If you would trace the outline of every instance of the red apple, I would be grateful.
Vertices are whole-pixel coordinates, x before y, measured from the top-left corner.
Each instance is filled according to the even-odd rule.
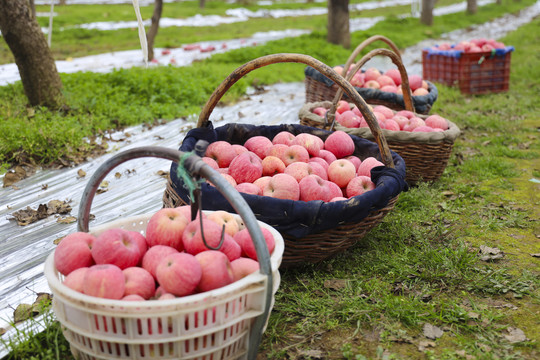
[[[231,262],[231,267],[234,277],[234,281],[237,281],[259,270],[260,266],[258,261],[250,258],[241,257]]]
[[[380,71],[378,69],[374,68],[368,68],[365,72],[365,80],[368,81],[374,81],[378,79],[381,75]]]
[[[277,144],[281,144],[289,146],[291,145],[295,137],[295,135],[287,131],[282,131],[277,134],[276,134],[272,140],[273,145]],[[326,113],[326,108],[325,111]]]
[[[229,166],[229,174],[233,177],[237,184],[245,182],[252,182],[261,177],[263,172],[262,161],[255,153],[248,151],[237,156],[233,159]]]
[[[326,173],[327,167],[328,169],[329,164],[326,160],[319,156],[320,157],[311,157],[308,162],[309,163],[313,165],[313,163],[316,163],[322,166]],[[326,150],[322,150],[332,155],[335,158],[331,161],[336,160],[334,155]]]
[[[419,88],[413,91],[413,96],[423,96],[429,94],[428,90],[422,87]]]
[[[156,269],[157,280],[166,292],[178,296],[185,296],[194,293],[202,278],[202,269],[200,263],[193,255],[186,253],[177,253],[168,255],[160,261]],[[222,254],[225,258],[227,257],[223,254]]]
[[[417,89],[422,87],[422,77],[418,75],[412,74],[414,75],[409,75],[409,83],[410,87],[413,92]]]
[[[375,80],[369,80],[365,82],[363,87],[366,88],[380,89],[380,84]]]
[[[95,264],[91,251],[93,244],[96,238],[92,235],[84,232],[75,232],[64,237],[58,245],[55,251],[54,257],[54,261],[56,268],[61,274],[66,275],[79,268],[91,266]]]
[[[312,174],[305,177],[299,182],[300,194],[300,200],[305,201],[319,200],[326,201],[330,201],[330,191],[329,187],[328,182],[316,175]]]
[[[334,154],[337,159],[343,158],[347,156],[352,155],[355,149],[354,143],[351,137],[344,131],[339,130],[335,131],[328,136],[324,143],[324,149],[329,151]]]
[[[396,86],[401,85],[402,81],[401,76],[401,74],[398,69],[393,68],[386,71],[384,74],[385,75],[391,78]]]
[[[96,264],[111,264],[115,265],[121,269],[123,269],[137,265],[141,258],[140,248],[137,243],[127,230],[119,228],[112,228],[107,230],[106,230],[97,237],[94,242],[91,250],[92,256]]]
[[[320,143],[318,140],[319,138],[314,135],[307,133],[300,133],[294,138],[292,145],[300,145],[304,147],[308,152],[309,156],[318,156],[321,148]]]
[[[449,128],[447,120],[441,116],[436,114],[428,116],[425,120],[425,125],[429,126],[433,128],[439,128],[443,130],[447,130]]]
[[[370,177],[366,176],[357,176],[350,181],[346,188],[346,194],[348,198],[355,196],[360,195],[375,188],[375,184],[372,182]]]
[[[395,115],[392,119],[393,120],[398,124],[399,128],[399,130],[403,130],[406,124],[407,125],[409,123],[409,119],[407,117],[399,115]]]
[[[334,198],[343,196],[343,192],[341,188],[335,183],[331,181],[327,181],[327,184],[329,188],[329,197],[328,195],[329,200],[327,201],[329,201]]]
[[[209,157],[215,160],[218,164],[220,168],[228,167],[230,163],[237,155],[236,151],[233,148],[231,144],[226,141],[219,140],[209,144],[206,150],[205,156]]]
[[[361,160],[360,158],[354,155],[350,155],[344,158],[348,160],[354,165],[356,170],[357,170],[362,161]]]
[[[300,195],[300,191],[299,184],[293,176],[284,173],[272,176],[263,190],[263,195],[275,198],[293,200],[299,200]]]
[[[339,100],[337,105],[336,112],[337,113],[341,114],[346,111],[350,110],[350,106],[348,102],[344,100]]]
[[[324,180],[328,180],[327,170],[328,168],[328,164],[325,166],[321,164],[317,161],[311,161],[307,163],[311,166],[312,173],[319,176]],[[321,161],[325,162],[326,163],[325,161],[321,159]]]
[[[315,107],[311,112],[319,116],[324,118],[326,113],[329,110],[323,107]],[[289,145],[291,144],[286,144]]]
[[[133,238],[136,242],[139,248],[141,256],[140,260],[138,264],[140,266],[142,262],[142,258],[148,249],[147,241],[145,236],[139,232],[135,231],[128,231],[129,233]]]
[[[265,158],[267,151],[273,146],[272,142],[269,138],[262,136],[253,136],[244,142],[244,147],[250,151],[256,154],[261,160]]]
[[[398,92],[398,88],[394,85],[385,85],[380,88],[381,91],[386,92],[392,93],[396,93]]]
[[[404,126],[403,131],[410,131],[415,130],[413,129],[420,126],[424,126],[425,124],[424,120],[418,117],[414,117],[409,120],[409,123]]]
[[[239,226],[234,215],[233,214],[223,210],[217,210],[207,215],[207,219],[212,220],[221,227],[224,225],[225,227],[225,233],[231,235],[229,236],[234,236],[239,229]]]
[[[146,231],[146,239],[149,246],[162,245],[171,246],[179,251],[183,251],[182,235],[191,217],[182,212],[176,208],[162,208],[152,215],[148,223]]]
[[[376,80],[379,84],[381,88],[388,85],[395,86],[397,85],[392,78],[386,75],[380,75]]]
[[[257,260],[257,256],[254,243],[248,229],[243,229],[235,235],[234,239],[241,247],[243,251],[248,257],[252,259]],[[275,247],[275,239],[271,232],[268,229],[261,227],[261,231],[265,241],[269,253],[267,254],[271,255]]]
[[[240,245],[234,240],[232,236],[226,234],[224,238],[224,241],[222,245],[219,250],[221,252],[225,254],[229,260],[229,261],[233,261],[241,257],[242,253],[242,249]]]
[[[76,291],[83,293],[84,279],[84,278],[89,267],[82,267],[74,270],[69,273],[64,279],[63,284],[68,287]]]
[[[305,162],[307,163],[310,157],[308,152],[303,146],[299,145],[295,145],[293,144],[286,149],[283,154],[281,158],[285,165],[286,166],[294,162]]]
[[[125,279],[125,285],[124,296],[131,295],[138,295],[147,300],[154,296],[156,287],[154,277],[148,271],[141,267],[135,266],[137,267],[130,267],[123,270],[124,275]]]
[[[198,287],[199,291],[204,292],[223,287],[230,284],[234,281],[234,275],[231,268],[230,262],[225,254],[218,251],[209,250],[200,253],[195,256],[195,258],[200,264],[202,271],[202,275]]]
[[[433,132],[434,130],[433,128],[428,126],[422,125],[423,126],[419,126],[413,129],[412,132]]]
[[[385,120],[388,119],[392,118],[394,115],[394,111],[391,109],[383,105],[377,105],[373,107],[372,111],[380,113],[384,115]]]
[[[328,166],[331,162],[332,162],[336,160],[337,158],[333,153],[326,149],[322,149],[319,154],[319,157],[326,161]],[[313,158],[311,160],[315,159],[317,158]]]
[[[144,301],[148,299],[144,299],[142,296],[135,294],[129,294],[131,295],[127,295],[121,298],[122,301]]]
[[[384,166],[384,164],[375,158],[373,157],[369,157],[365,159],[364,159],[360,165],[357,171],[357,176],[366,176],[371,178],[371,170],[373,167],[380,166]]]
[[[172,247],[163,245],[156,245],[149,248],[145,255],[143,256],[142,261],[142,267],[146,270],[156,279],[156,270],[157,266],[162,259],[168,255],[178,253],[178,250]]]
[[[396,121],[392,119],[388,119],[385,123],[385,128],[386,130],[395,131],[401,131],[400,126]]]
[[[238,184],[235,188],[238,192],[243,193],[254,195],[262,195],[262,192],[259,186],[254,183],[240,183],[242,184]]]
[[[413,112],[406,110],[400,110],[395,113],[395,116],[403,116],[407,118],[408,119],[412,119],[410,118],[416,117],[416,113],[415,115]]]
[[[93,265],[87,270],[84,278],[83,293],[87,295],[101,298],[114,299],[118,300],[123,297],[125,288],[125,281],[124,274],[118,266],[111,264],[99,264],[97,265]]]
[[[275,174],[284,172],[284,171],[286,167],[282,160],[276,156],[275,156],[269,155],[271,156],[266,156],[262,161],[262,168],[263,166],[262,176],[271,176]]]
[[[210,157],[206,156],[202,157],[202,160],[212,168],[212,169],[216,170],[220,167],[219,166],[217,162],[217,161]]]
[[[344,112],[338,116],[338,114],[336,114],[336,121],[340,124],[345,127],[352,128],[358,128],[360,124],[361,120],[361,117],[357,116],[353,111],[349,110]]]
[[[359,72],[354,75],[353,76],[350,81],[351,85],[352,85],[359,88],[363,86],[366,80],[365,79],[365,74]]]
[[[202,225],[203,230],[201,234],[201,220],[194,220],[188,224],[184,232],[184,247],[186,252],[195,255],[199,253],[210,249],[210,247],[215,248],[220,244],[223,226],[218,225],[217,223],[209,219],[203,220]]]
[[[348,160],[344,159],[338,159],[329,165],[327,172],[329,180],[335,183],[341,188],[346,187],[350,180],[356,176],[356,169],[352,162]]]
[[[271,178],[271,176],[262,176],[262,177],[254,181],[253,184],[259,187],[260,191],[259,195],[263,195],[263,193],[264,189],[270,180]]]
[[[288,150],[290,145],[282,144],[283,143],[278,143],[271,146],[273,147],[269,149],[267,153],[267,157],[270,156],[278,157],[279,159],[283,159],[284,155],[284,153]]]
[[[310,174],[313,172],[312,166],[310,164],[303,162],[295,162],[288,165],[285,169],[284,174],[286,174],[290,175],[295,178],[295,180],[299,182],[301,179]]]

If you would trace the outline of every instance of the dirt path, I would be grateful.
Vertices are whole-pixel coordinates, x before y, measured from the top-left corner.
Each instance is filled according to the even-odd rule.
[[[163,125],[150,128],[138,126],[113,134],[108,141],[111,151],[106,155],[70,169],[39,171],[32,176],[16,184],[20,191],[10,187],[0,189],[0,280],[0,327],[5,327],[11,318],[14,307],[20,304],[33,302],[36,293],[49,291],[43,272],[43,264],[47,255],[55,248],[53,241],[76,230],[76,223],[65,224],[57,222],[57,218],[52,216],[23,227],[18,225],[10,216],[16,211],[29,207],[33,209],[52,200],[67,201],[72,208],[71,215],[77,216],[80,198],[89,176],[106,160],[118,152],[134,147],[154,145],[177,148],[192,123],[187,119],[178,119]],[[162,196],[166,180],[157,173],[169,171],[170,162],[156,159],[140,159],[128,162],[117,168],[106,179],[109,183],[107,191],[96,196],[92,209],[96,219],[91,223],[91,227],[117,218],[153,212],[162,206]],[[247,96],[245,100],[233,106],[216,108],[211,118],[216,126],[238,121],[255,124],[298,123],[297,112],[305,100],[303,82],[268,86],[265,93]],[[509,15],[474,29],[446,34],[442,40],[451,41],[489,34],[500,37],[529,21],[540,13],[540,1],[517,15]],[[418,64],[419,50],[427,44],[419,44],[404,51],[405,67],[413,70]],[[82,178],[78,173],[81,169],[88,175]],[[115,177],[117,171],[121,176]]]

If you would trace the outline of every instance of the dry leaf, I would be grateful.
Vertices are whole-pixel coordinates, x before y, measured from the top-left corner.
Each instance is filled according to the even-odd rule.
[[[80,169],[77,171],[78,176],[80,177],[84,177],[86,176],[86,172],[84,170]]]
[[[18,166],[13,170],[8,172],[4,175],[3,182],[3,187],[5,188],[11,186],[17,182],[25,178],[26,176],[26,172],[22,167]]]
[[[298,353],[300,355],[307,358],[320,359],[324,358],[323,357],[323,352],[319,350],[299,350]]]
[[[63,201],[55,200],[51,200],[47,205],[47,213],[48,215],[57,214],[66,214],[70,213],[72,209],[71,207],[67,202]]]
[[[504,334],[504,337],[511,343],[515,343],[527,341],[528,339],[522,330],[518,328],[509,327],[507,330],[508,334]]]
[[[159,170],[157,173],[160,177],[167,178],[169,174],[169,172],[167,171]]]
[[[429,347],[434,347],[436,346],[435,342],[431,341],[420,341],[419,343],[418,350],[420,351],[424,351]]]
[[[118,178],[117,179],[121,177],[122,176],[120,172],[116,172],[114,176],[116,177],[114,178]]]
[[[432,325],[428,323],[425,323],[423,329],[423,335],[430,339],[436,339],[441,337],[444,333],[439,327]]]
[[[480,317],[480,315],[476,313],[471,311],[472,312],[468,312],[468,314],[467,314],[470,319],[479,319]]]
[[[540,253],[534,253],[529,255],[533,256],[531,257],[540,257]]]
[[[333,290],[339,290],[347,287],[349,281],[345,279],[334,279],[332,280],[328,280],[324,281],[324,287]]]
[[[38,314],[36,313],[35,313],[33,305],[27,304],[19,304],[15,310],[13,315],[15,323],[23,321],[31,318],[36,315]]]
[[[480,255],[481,255],[480,259],[483,261],[492,261],[500,259],[504,257],[504,254],[500,249],[496,248],[492,248],[481,244],[480,249]]]
[[[77,218],[72,216],[66,216],[68,217],[58,218],[57,221],[59,223],[68,224],[73,223],[77,221]]]

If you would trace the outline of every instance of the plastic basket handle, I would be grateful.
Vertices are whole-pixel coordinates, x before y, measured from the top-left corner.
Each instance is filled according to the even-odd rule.
[[[273,284],[272,270],[267,246],[256,217],[245,200],[224,177],[208,165],[198,156],[194,154],[187,154],[178,150],[155,146],[148,146],[127,150],[112,157],[99,166],[88,182],[83,193],[78,213],[78,231],[89,232],[89,218],[91,205],[99,185],[108,173],[117,166],[129,160],[145,157],[154,157],[172,161],[178,163],[180,159],[184,159],[183,165],[190,175],[198,175],[212,182],[220,192],[229,202],[235,211],[243,220],[254,242],[256,253],[259,260],[261,274],[267,275],[265,306],[263,314],[256,318],[250,336],[250,343],[249,350],[251,354],[250,359],[255,359],[257,349],[260,343],[264,326],[269,315],[272,298]]]
[[[396,45],[388,38],[384,36],[380,35],[374,35],[364,41],[356,47],[347,60],[344,66],[344,74],[346,74],[351,65],[362,50],[372,43],[379,40],[384,42],[389,45],[396,55],[401,59],[400,52]]]
[[[261,67],[277,63],[289,62],[302,63],[317,69],[320,73],[329,78],[342,88],[343,88],[352,101],[359,109],[365,118],[377,144],[381,155],[382,161],[386,166],[394,168],[394,164],[390,150],[386,140],[374,115],[365,101],[348,81],[329,66],[310,56],[304,54],[286,53],[280,53],[260,57],[248,62],[234,70],[214,91],[207,102],[204,106],[199,116],[197,127],[206,127],[209,121],[209,116],[225,92],[237,82],[242,77],[252,71]]]
[[[362,58],[347,75],[346,80],[350,81],[355,73],[360,70],[363,65],[374,57],[382,55],[387,56],[391,59],[393,63],[397,66],[401,76],[402,82],[401,86],[402,86],[405,109],[414,113],[414,107],[412,99],[412,93],[408,79],[408,75],[400,57],[391,51],[382,48],[380,49],[376,49],[371,51]],[[334,119],[335,111],[337,107],[337,104],[343,95],[343,89],[339,88],[333,100],[333,105],[330,110],[328,116],[332,119]]]

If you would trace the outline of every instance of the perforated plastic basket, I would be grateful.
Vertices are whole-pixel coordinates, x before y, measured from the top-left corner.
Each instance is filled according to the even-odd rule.
[[[80,293],[62,284],[63,276],[54,267],[54,252],[49,255],[45,263],[44,272],[53,296],[53,310],[59,322],[75,356],[81,359],[253,359],[269,316],[280,281],[279,269],[284,249],[283,237],[271,226],[256,220],[252,214],[247,217],[241,217],[249,230],[258,236],[253,236],[256,247],[264,253],[262,235],[259,226],[268,229],[275,237],[275,248],[270,256],[259,256],[261,270],[222,288],[198,294],[167,300],[127,301],[97,298]],[[97,235],[110,228],[118,227],[144,233],[152,213],[118,220],[94,228],[90,233]],[[91,184],[98,184],[104,176],[93,176]],[[80,214],[89,210],[89,206],[81,206]],[[272,270],[267,276],[263,273],[268,266]],[[241,214],[250,207],[242,207]],[[182,153],[175,150],[170,153]]]

